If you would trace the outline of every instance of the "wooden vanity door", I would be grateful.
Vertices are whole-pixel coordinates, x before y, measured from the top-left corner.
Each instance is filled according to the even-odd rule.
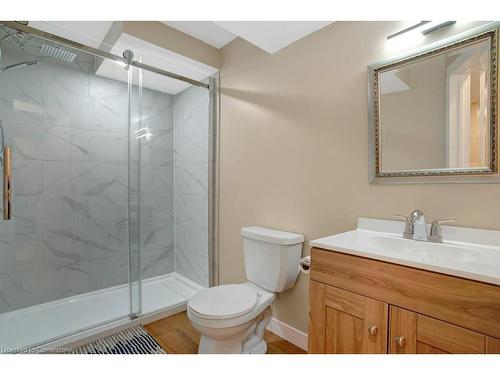
[[[390,324],[389,343],[390,353],[395,354],[476,354],[489,352],[488,346],[494,345],[496,340],[479,333],[407,310],[394,306],[390,306]]]
[[[387,353],[388,309],[388,304],[353,293],[313,281],[311,281],[310,293],[309,334],[308,353],[350,354],[372,354]]]

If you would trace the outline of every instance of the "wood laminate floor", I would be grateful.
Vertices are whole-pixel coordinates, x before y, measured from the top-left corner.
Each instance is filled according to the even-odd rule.
[[[155,339],[168,354],[196,354],[198,350],[198,346],[200,339],[200,334],[192,327],[188,318],[186,312],[182,312],[145,325],[144,327]],[[306,354],[304,350],[296,346],[276,335],[266,330],[264,337],[268,346],[268,354]]]

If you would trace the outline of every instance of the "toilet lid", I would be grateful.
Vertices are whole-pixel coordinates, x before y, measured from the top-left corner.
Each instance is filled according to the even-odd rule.
[[[257,303],[258,295],[256,290],[244,284],[232,284],[213,287],[200,291],[191,298],[188,304],[189,308],[196,313],[205,317],[215,319],[219,319],[237,317],[245,314],[254,309]]]

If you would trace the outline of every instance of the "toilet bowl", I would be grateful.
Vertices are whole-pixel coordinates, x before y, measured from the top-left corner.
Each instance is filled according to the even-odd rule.
[[[264,329],[270,321],[270,305],[274,299],[274,294],[263,290],[250,283],[224,285],[210,288],[194,296],[189,302],[187,312],[189,318],[194,328],[202,334],[199,350],[200,353],[265,353],[267,348],[263,338]],[[260,324],[261,329],[257,329]]]
[[[270,306],[275,297],[275,293],[290,289],[295,283],[298,273],[298,268],[304,239],[303,235],[259,227],[247,227],[242,229],[243,245],[248,282],[240,284],[231,284],[212,287],[199,292],[190,299],[187,308],[187,314],[193,326],[201,335],[198,353],[249,353],[262,354],[267,352],[267,346],[263,337],[265,328],[269,324],[271,317],[271,310]]]

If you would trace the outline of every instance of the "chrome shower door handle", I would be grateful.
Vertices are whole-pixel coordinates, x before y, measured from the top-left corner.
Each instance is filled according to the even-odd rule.
[[[11,220],[11,202],[12,194],[11,187],[12,189],[11,182],[11,177],[12,179],[11,170],[11,147],[4,147],[3,150],[3,220]]]

